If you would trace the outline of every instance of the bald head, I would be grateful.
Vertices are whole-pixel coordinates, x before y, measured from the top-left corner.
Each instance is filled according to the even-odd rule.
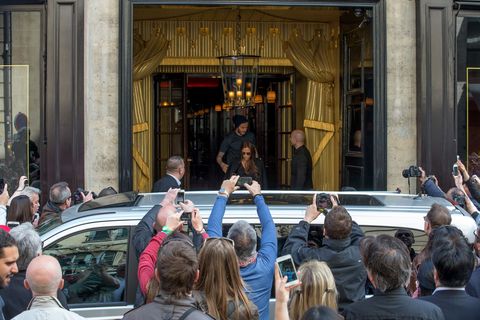
[[[291,142],[294,147],[297,148],[305,144],[305,135],[303,131],[298,129],[295,130],[291,132]]]
[[[57,289],[58,289],[63,287],[63,283],[61,267],[58,261],[53,257],[45,255],[40,255],[32,260],[28,266],[26,273],[25,287],[32,291],[33,296],[57,296]]]

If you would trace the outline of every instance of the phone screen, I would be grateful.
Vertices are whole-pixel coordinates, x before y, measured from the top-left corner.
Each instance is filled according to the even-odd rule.
[[[292,259],[290,256],[290,258],[283,260],[277,261],[282,277],[286,276],[288,280],[287,279],[287,283],[296,281],[298,280],[294,264]]]
[[[244,187],[244,185],[245,183],[251,185],[253,181],[252,177],[240,177],[237,182],[236,186]]]
[[[185,200],[184,195],[184,190],[179,190],[181,191],[178,191],[176,199],[176,204],[180,204],[178,203],[182,202],[182,204]]]
[[[455,164],[453,166],[453,174],[454,176],[458,176],[459,174],[458,166]]]

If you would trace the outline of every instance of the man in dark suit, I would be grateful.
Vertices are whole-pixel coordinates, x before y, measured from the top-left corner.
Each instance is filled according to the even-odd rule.
[[[152,192],[167,192],[171,188],[180,188],[181,184],[181,180],[185,173],[185,166],[183,158],[179,156],[172,156],[167,160],[166,167],[166,175],[154,183],[153,187]]]
[[[432,235],[432,260],[434,267],[434,276],[436,288],[432,296],[423,297],[419,299],[433,303],[441,308],[446,319],[451,320],[459,319],[463,320],[478,319],[480,314],[480,299],[469,296],[465,291],[465,286],[469,280],[475,265],[475,257],[469,245],[460,230],[452,226],[444,226],[437,229]]]
[[[361,252],[368,277],[375,289],[373,297],[346,306],[343,313],[346,320],[354,319],[358,320],[367,319],[371,320],[378,319],[417,319],[442,320],[444,317],[440,308],[431,303],[409,297],[404,287],[408,283],[411,269],[410,267],[411,263],[409,252],[405,244],[400,240],[388,235],[380,235],[376,237],[369,236],[364,238],[361,243]]]
[[[294,150],[291,165],[291,178],[290,189],[295,190],[309,190],[313,189],[312,170],[312,160],[311,155],[309,151],[304,144],[305,142],[305,135],[303,131],[297,129],[292,132],[290,137],[292,146],[294,147]]]

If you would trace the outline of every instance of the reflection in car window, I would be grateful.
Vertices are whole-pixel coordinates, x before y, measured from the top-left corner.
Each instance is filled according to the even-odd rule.
[[[64,289],[68,304],[91,303],[112,303],[125,301],[125,287],[128,239],[128,228],[104,228],[91,230],[69,236],[51,245],[44,250],[44,254],[56,257],[61,264],[63,276],[65,282]]]
[[[108,196],[101,197],[84,203],[79,207],[78,212],[82,212],[99,208],[122,207],[129,207],[134,205],[138,194],[135,192],[127,192],[125,193],[121,193]]]

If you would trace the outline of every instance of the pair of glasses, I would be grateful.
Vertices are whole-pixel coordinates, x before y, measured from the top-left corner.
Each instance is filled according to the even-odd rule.
[[[242,152],[243,155],[251,155],[251,153],[249,152]]]
[[[231,239],[226,237],[210,237],[205,239],[205,243],[210,242],[212,242],[212,240],[216,240],[225,241],[229,243],[234,247],[235,245],[234,240]]]

